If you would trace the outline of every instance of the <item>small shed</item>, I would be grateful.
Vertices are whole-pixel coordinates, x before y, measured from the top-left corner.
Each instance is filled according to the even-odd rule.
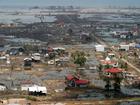
[[[120,45],[119,50],[124,51],[128,51],[130,46],[128,45]]]
[[[0,91],[2,91],[6,90],[6,86],[5,85],[0,83]]]
[[[24,69],[31,69],[32,65],[32,59],[30,58],[25,58],[24,61]]]
[[[40,53],[34,53],[33,55],[32,53],[31,59],[32,57],[32,61],[39,62],[41,60],[41,56]]]

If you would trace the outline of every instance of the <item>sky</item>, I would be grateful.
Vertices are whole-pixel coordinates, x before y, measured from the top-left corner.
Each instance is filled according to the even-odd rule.
[[[131,6],[132,7],[140,7],[140,0],[0,0],[0,6],[52,6],[50,5],[57,6],[67,6],[71,5],[75,6],[88,7],[106,7],[110,6],[125,7]]]

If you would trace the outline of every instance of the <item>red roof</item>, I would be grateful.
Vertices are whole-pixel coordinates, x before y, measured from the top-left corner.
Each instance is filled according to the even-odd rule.
[[[76,84],[88,84],[90,82],[88,80],[78,79],[78,78],[71,75],[67,75],[66,78],[68,80],[74,80]]]
[[[103,70],[106,72],[113,73],[118,73],[122,72],[122,69],[118,68],[109,68],[111,69],[107,69]]]
[[[66,79],[71,80],[74,78],[72,75],[68,75],[67,74]]]
[[[76,84],[88,84],[90,82],[87,80],[78,80],[74,82],[76,82]]]

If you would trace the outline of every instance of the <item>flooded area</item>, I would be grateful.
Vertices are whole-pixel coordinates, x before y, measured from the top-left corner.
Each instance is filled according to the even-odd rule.
[[[139,69],[140,59],[140,36],[139,38],[140,30],[140,8],[116,8],[112,7],[104,8],[85,8],[69,6],[58,6],[40,7],[36,6],[34,7],[22,7],[7,9],[0,7],[0,48],[0,95],[2,92],[1,98],[7,100],[14,97],[24,98],[31,102],[47,102],[51,101],[55,105],[60,101],[64,102],[73,101],[72,105],[76,105],[74,101],[79,105],[80,102],[88,102],[84,105],[139,105],[140,93],[140,79],[139,75],[140,71]],[[105,101],[108,104],[104,104]]]
[[[37,7],[39,8],[20,7],[6,7],[2,8],[1,6],[0,11],[0,16],[1,14],[0,21],[2,23],[7,23],[5,24],[12,23],[22,23],[26,24],[40,22],[42,21],[39,19],[43,19],[44,22],[55,22],[57,20],[56,16],[58,15],[59,17],[59,14],[57,14],[57,10],[56,9],[52,10],[51,9],[46,7],[42,8]],[[92,8],[88,10],[87,8],[87,10],[83,8],[83,9],[77,8],[79,9],[74,9],[71,11],[69,11],[73,13],[71,14],[75,14],[75,10],[78,13],[77,16],[78,19],[84,19],[92,22],[96,21],[109,22],[116,22],[120,23],[124,22],[135,23],[140,22],[139,15],[135,16],[128,16],[128,17],[122,14],[115,14],[119,11],[121,11],[121,9],[119,10],[120,9],[112,10],[115,12],[110,11],[110,9],[106,8],[103,9],[99,8],[96,9]],[[60,16],[61,16],[61,12],[65,14],[67,14],[68,13],[62,10],[64,9],[61,9],[61,5],[58,11],[60,12]],[[137,12],[135,13],[139,13],[139,11],[134,11],[129,10],[130,13]],[[101,12],[107,12],[108,10],[110,15],[109,15]],[[128,12],[124,10],[124,11],[122,10],[122,12],[126,13]],[[95,11],[95,13],[90,13],[90,11]],[[53,14],[54,12],[54,15],[51,16],[51,12]],[[88,14],[85,12],[89,12]]]
[[[11,23],[21,23],[26,24],[33,23],[36,22],[34,23],[39,22],[40,22],[40,20],[37,16],[36,18],[34,15],[29,16],[31,15],[28,16],[27,14],[27,16],[23,15],[17,15],[3,14],[0,13],[1,17],[0,18],[0,22],[3,23],[8,23],[6,24]],[[45,16],[44,21],[45,22],[54,22],[56,20],[55,16]]]

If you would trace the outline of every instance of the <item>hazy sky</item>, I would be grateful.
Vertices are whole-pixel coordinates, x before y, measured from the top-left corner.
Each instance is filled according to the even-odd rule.
[[[135,6],[140,7],[140,0],[0,0],[0,6],[46,6],[55,5],[59,6],[57,5],[62,6],[62,5],[64,6],[71,5],[76,6],[91,7],[95,7],[110,6],[108,5],[113,6],[122,6],[120,7],[126,6],[124,7],[129,6]]]

